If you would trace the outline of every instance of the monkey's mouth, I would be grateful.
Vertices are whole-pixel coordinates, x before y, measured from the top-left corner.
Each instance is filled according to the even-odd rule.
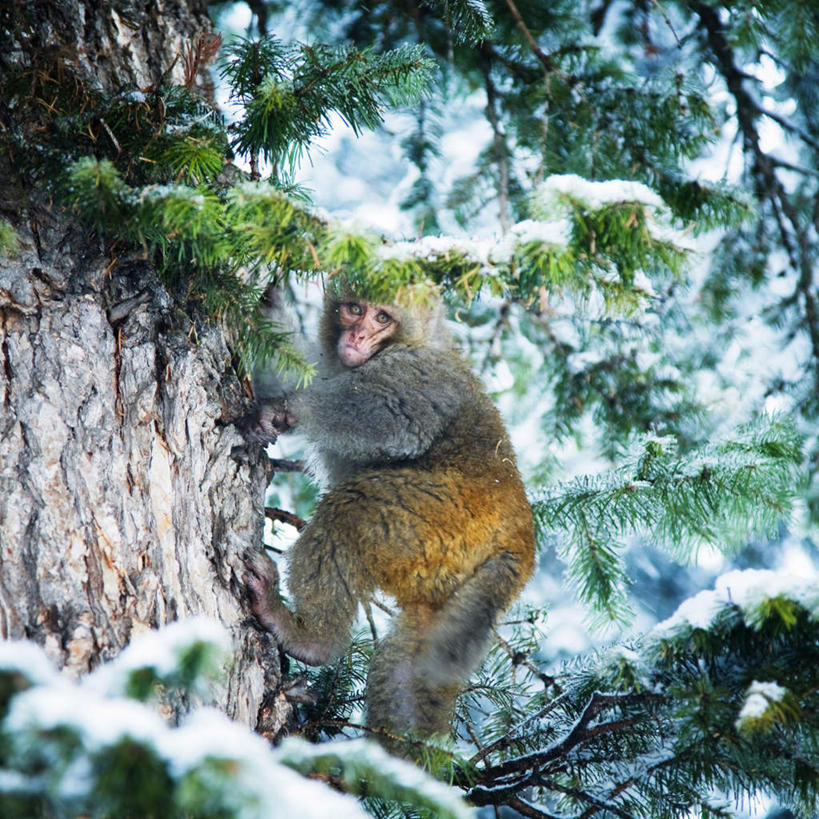
[[[358,347],[350,343],[343,343],[339,345],[338,352],[340,358],[347,366],[354,367],[364,363],[372,356],[372,351],[368,346]]]

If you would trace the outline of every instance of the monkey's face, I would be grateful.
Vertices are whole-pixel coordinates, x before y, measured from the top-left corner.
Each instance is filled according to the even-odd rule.
[[[391,307],[360,301],[342,302],[338,308],[339,335],[337,345],[337,352],[340,360],[346,367],[356,367],[364,363],[380,350],[397,331],[399,324]]]

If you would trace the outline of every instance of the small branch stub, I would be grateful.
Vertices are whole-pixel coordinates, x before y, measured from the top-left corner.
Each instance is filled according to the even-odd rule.
[[[289,524],[296,528],[300,533],[307,525],[306,521],[293,513],[274,507],[265,507],[265,516],[272,521],[277,521]]]

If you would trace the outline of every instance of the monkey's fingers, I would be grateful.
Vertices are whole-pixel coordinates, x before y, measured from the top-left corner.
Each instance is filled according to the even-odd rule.
[[[253,411],[247,415],[240,418],[235,421],[235,425],[247,442],[264,446],[271,443],[275,443],[278,436],[278,430],[265,419],[260,412]]]
[[[265,588],[272,586],[278,587],[279,579],[279,575],[277,567],[275,563],[266,557],[260,554],[249,552],[245,552],[242,557],[243,564],[246,570],[243,575],[243,581],[248,585],[259,585]]]
[[[286,432],[296,426],[297,420],[293,412],[286,408],[284,404],[265,404],[259,409],[258,418],[258,424],[264,430],[270,430],[276,435]]]
[[[242,579],[248,591],[250,598],[254,605],[259,600],[263,599],[266,591],[266,586],[260,581],[258,577],[247,572],[242,575]]]

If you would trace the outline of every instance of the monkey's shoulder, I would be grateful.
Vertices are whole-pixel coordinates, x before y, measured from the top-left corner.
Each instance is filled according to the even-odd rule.
[[[360,369],[378,373],[391,373],[410,380],[416,379],[423,382],[433,379],[443,382],[450,381],[459,383],[470,376],[469,368],[460,354],[455,348],[450,346],[434,347],[415,347],[407,345],[396,344],[382,351]]]

